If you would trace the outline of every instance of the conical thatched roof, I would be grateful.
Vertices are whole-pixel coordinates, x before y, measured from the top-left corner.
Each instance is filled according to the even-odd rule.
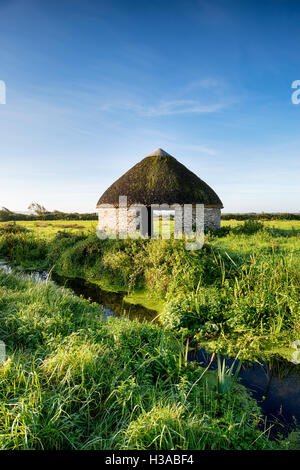
[[[152,204],[161,204],[165,203],[170,204],[203,204],[207,207],[215,207],[222,208],[223,204],[213,189],[173,157],[161,149],[157,149],[130,169],[106,190],[100,198],[97,205],[104,204],[112,204],[116,206],[119,204],[119,196],[127,196],[127,200],[128,204],[143,204],[148,206]]]

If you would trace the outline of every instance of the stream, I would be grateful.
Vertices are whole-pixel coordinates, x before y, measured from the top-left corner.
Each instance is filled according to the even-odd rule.
[[[300,423],[300,366],[277,356],[266,362],[262,361],[252,363],[243,362],[239,373],[240,383],[246,387],[257,401],[265,416],[267,426],[271,426],[271,436],[281,434],[285,436],[295,428],[295,422]],[[135,318],[150,321],[157,317],[157,312],[146,308],[141,305],[128,303],[124,299],[127,293],[119,292],[108,292],[97,285],[82,279],[62,277],[52,273],[51,282],[71,289],[76,295],[97,303],[103,308],[105,316],[120,316],[125,315],[131,319]],[[210,369],[217,369],[216,357],[211,362],[211,355],[203,349],[198,350],[189,354],[189,361],[195,361],[204,367],[210,365]],[[48,273],[30,272],[31,279],[44,282],[48,281]],[[14,272],[7,261],[0,260],[0,268],[9,273]],[[224,356],[220,358],[225,360],[230,367],[234,360]]]
[[[243,361],[239,374],[240,383],[246,387],[257,401],[262,410],[263,414],[267,418],[266,425],[271,426],[270,435],[274,436],[281,434],[285,436],[296,428],[296,423],[300,423],[300,365],[296,365],[279,356],[273,357],[267,361],[251,362]],[[210,363],[210,369],[217,369],[217,359],[215,356],[211,363],[212,355],[202,348],[197,351],[190,354],[189,360],[198,362],[203,367],[207,367]],[[229,368],[235,360],[221,355],[221,361],[225,360]],[[237,362],[233,370],[236,371]]]
[[[139,304],[134,304],[126,301],[124,298],[127,294],[126,292],[112,292],[103,289],[98,285],[80,278],[69,278],[52,272],[51,277],[51,281],[58,285],[71,289],[77,296],[81,296],[86,299],[99,304],[104,311],[105,316],[126,316],[131,319],[135,319],[151,321],[157,316],[157,311],[149,309]],[[38,272],[35,271],[22,273],[23,276],[30,276],[32,280],[44,282],[47,282],[49,278],[48,272]],[[9,274],[14,272],[8,262],[0,259],[0,268]]]

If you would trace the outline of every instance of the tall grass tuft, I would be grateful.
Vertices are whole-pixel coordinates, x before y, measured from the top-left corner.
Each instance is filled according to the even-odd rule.
[[[234,372],[234,367],[236,363],[238,356],[236,358],[233,362],[230,368],[226,368],[226,360],[221,361],[220,354],[217,354],[217,389],[220,394],[226,394],[231,392],[234,386],[237,381],[242,362],[239,360],[238,366]]]

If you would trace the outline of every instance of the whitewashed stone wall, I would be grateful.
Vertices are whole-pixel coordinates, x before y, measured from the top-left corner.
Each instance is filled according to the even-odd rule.
[[[141,215],[140,211],[137,207],[127,210],[127,207],[117,209],[112,206],[98,209],[98,224],[97,231],[119,233],[121,234],[127,231],[127,233],[133,233],[140,228]],[[211,229],[216,230],[220,228],[221,214],[221,210],[217,208],[204,208],[204,230]],[[183,229],[183,208],[179,205],[175,207],[174,230],[175,233],[181,233]],[[196,211],[193,207],[192,216],[193,224],[196,225]],[[201,219],[198,222],[198,227],[201,226]],[[146,217],[146,213],[142,216]]]
[[[136,217],[134,213],[129,213],[126,208],[121,208],[118,210],[112,207],[113,208],[104,208],[98,209],[98,230],[113,232],[123,232],[127,230],[131,225],[134,221]]]
[[[106,208],[103,204],[103,207],[97,209],[98,213],[98,224],[97,231],[110,232],[120,233],[121,234],[125,232],[130,233],[134,233],[140,228],[143,216],[144,227],[146,222],[147,216],[147,212],[145,207],[134,206],[130,208],[124,207],[115,208],[115,207],[106,205]]]
[[[217,230],[220,228],[221,216],[221,209],[215,208],[204,208],[204,230],[212,229],[213,230]],[[174,229],[174,233],[178,233],[182,232],[183,228],[183,217],[182,212],[183,214],[183,208],[179,206],[175,207]],[[193,207],[192,217],[192,221],[193,225],[196,225],[196,211]],[[201,220],[198,221],[198,226],[201,226]]]

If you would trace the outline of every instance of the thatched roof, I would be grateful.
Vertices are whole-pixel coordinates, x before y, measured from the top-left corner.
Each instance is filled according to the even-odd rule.
[[[119,196],[127,196],[127,200],[128,204],[143,204],[148,206],[152,204],[161,204],[165,203],[170,204],[203,204],[207,207],[215,207],[222,208],[223,204],[213,189],[173,157],[161,149],[157,149],[130,169],[106,190],[100,198],[97,205],[106,204],[112,204],[117,206],[119,202]]]

